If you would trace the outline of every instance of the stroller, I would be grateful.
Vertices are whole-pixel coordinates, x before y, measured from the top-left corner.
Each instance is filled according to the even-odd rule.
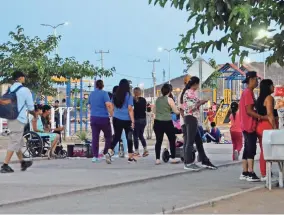
[[[184,152],[183,147],[184,143],[182,139],[181,141],[176,135],[176,158],[180,158],[183,163],[184,161]],[[175,129],[175,134],[182,134],[182,129],[180,124],[180,120],[176,119],[178,120],[173,120],[173,122]],[[171,155],[170,154],[169,150],[166,148],[165,148],[162,153],[162,159],[166,164],[169,160]],[[193,150],[192,154],[194,161],[196,158],[196,149],[194,145],[194,150]]]

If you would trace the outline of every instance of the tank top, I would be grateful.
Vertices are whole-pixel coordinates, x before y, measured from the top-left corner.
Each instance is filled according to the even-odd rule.
[[[171,115],[171,111],[172,111],[168,101],[168,96],[162,96],[158,98],[157,97],[156,104],[156,108],[155,106],[156,111],[156,115],[155,119],[161,121],[171,121],[172,119]]]
[[[257,103],[256,110],[257,108],[257,113],[262,116],[266,116],[267,115],[267,111],[266,107],[262,104]],[[274,108],[273,113],[275,117],[278,117],[278,113],[276,109],[275,110]],[[274,100],[273,102],[273,107],[274,105]]]

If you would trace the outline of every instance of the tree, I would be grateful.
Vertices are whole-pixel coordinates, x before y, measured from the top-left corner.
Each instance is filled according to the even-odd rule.
[[[227,48],[229,52],[233,62],[235,62],[237,56],[241,56],[240,60],[242,61],[244,57],[248,55],[248,52],[240,47],[249,47],[261,52],[266,49],[272,51],[272,55],[266,58],[266,62],[270,64],[277,61],[282,66],[284,66],[284,32],[283,28],[284,22],[284,0],[278,0],[209,0],[205,1],[197,0],[149,0],[149,3],[159,4],[163,8],[167,3],[171,3],[171,6],[177,9],[187,11],[189,15],[187,22],[195,20],[193,26],[185,35],[181,35],[182,38],[178,48],[181,52],[192,54],[193,58],[196,58],[198,54],[208,53],[209,49],[213,52],[215,48],[220,51],[223,48]],[[196,32],[200,31],[203,34],[207,33],[209,37],[214,30],[223,32],[224,36],[216,40],[200,41],[195,41]],[[260,30],[268,30],[273,25],[280,29],[279,33],[274,34],[272,38],[265,36],[256,41],[256,39]],[[256,42],[260,45],[252,47],[252,46],[250,46]]]
[[[187,74],[189,68],[192,66],[193,62],[191,58],[186,55],[185,55],[181,57],[181,61],[182,60],[185,65],[186,63],[186,67],[183,72],[185,74]]]
[[[39,96],[44,95],[55,95],[56,91],[53,87],[54,82],[51,78],[55,76],[67,78],[76,78],[100,76],[110,76],[113,70],[106,70],[95,67],[88,61],[81,63],[77,62],[74,57],[62,59],[57,55],[53,58],[49,57],[55,49],[61,37],[49,36],[44,40],[42,40],[38,37],[30,38],[24,34],[24,30],[21,26],[17,26],[16,32],[10,32],[11,41],[9,41],[0,45],[0,75],[2,79],[0,83],[11,83],[11,76],[15,69],[23,71],[27,75],[26,86]]]

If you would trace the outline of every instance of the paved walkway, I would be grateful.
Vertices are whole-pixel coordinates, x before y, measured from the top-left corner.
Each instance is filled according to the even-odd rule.
[[[19,172],[19,164],[12,164],[16,171],[12,174],[1,175],[0,180],[1,197],[0,198],[0,213],[25,213],[30,212],[30,207],[33,207],[33,213],[152,213],[161,212],[163,207],[167,210],[174,206],[179,207],[196,202],[222,195],[250,188],[256,185],[244,182],[239,182],[238,177],[240,173],[240,165],[232,166],[215,171],[205,171],[193,173],[183,170],[183,164],[165,164],[158,166],[154,166],[154,153],[151,149],[150,157],[139,159],[138,164],[127,164],[126,159],[116,159],[112,165],[108,165],[103,162],[98,164],[92,164],[89,159],[59,160],[43,161],[38,161],[26,172]],[[231,145],[225,145],[205,144],[206,151],[214,164],[219,165],[226,164],[231,162]],[[25,204],[14,204],[20,202],[26,202]],[[32,202],[31,206],[27,201]],[[111,203],[111,208],[107,203]]]

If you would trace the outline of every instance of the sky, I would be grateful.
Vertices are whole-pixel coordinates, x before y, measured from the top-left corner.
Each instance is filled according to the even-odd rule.
[[[25,29],[25,33],[30,36],[38,36],[43,39],[54,31],[50,28],[44,27],[39,24],[48,24],[55,25],[67,21],[69,25],[58,28],[57,33],[62,36],[58,49],[59,53],[62,57],[70,57],[74,56],[80,62],[88,60],[96,66],[100,66],[100,56],[94,53],[99,50],[108,51],[109,49],[109,54],[104,54],[104,68],[116,67],[116,72],[113,77],[105,78],[105,86],[106,90],[111,90],[113,86],[118,84],[119,80],[123,78],[131,79],[134,86],[143,85],[147,88],[153,85],[151,77],[153,65],[147,60],[160,59],[160,62],[156,64],[156,71],[157,83],[163,83],[163,70],[166,70],[166,80],[168,80],[168,52],[158,52],[159,47],[170,49],[177,47],[180,40],[180,34],[185,33],[189,29],[193,27],[193,23],[187,23],[188,14],[184,11],[177,10],[169,7],[163,8],[158,6],[148,5],[148,0],[50,0],[46,1],[32,0],[1,0],[1,6],[2,10],[0,14],[0,43],[6,42],[9,38],[8,33],[20,25]],[[171,52],[171,78],[177,77],[183,74],[185,66],[180,59],[181,53]],[[220,64],[231,62],[226,49],[221,52],[217,51],[213,53],[208,53],[202,56],[206,60],[213,58]],[[217,39],[223,34],[219,32],[215,32],[210,36],[198,34],[197,37],[200,40]],[[254,55],[249,58],[258,61],[262,61],[262,55]]]

